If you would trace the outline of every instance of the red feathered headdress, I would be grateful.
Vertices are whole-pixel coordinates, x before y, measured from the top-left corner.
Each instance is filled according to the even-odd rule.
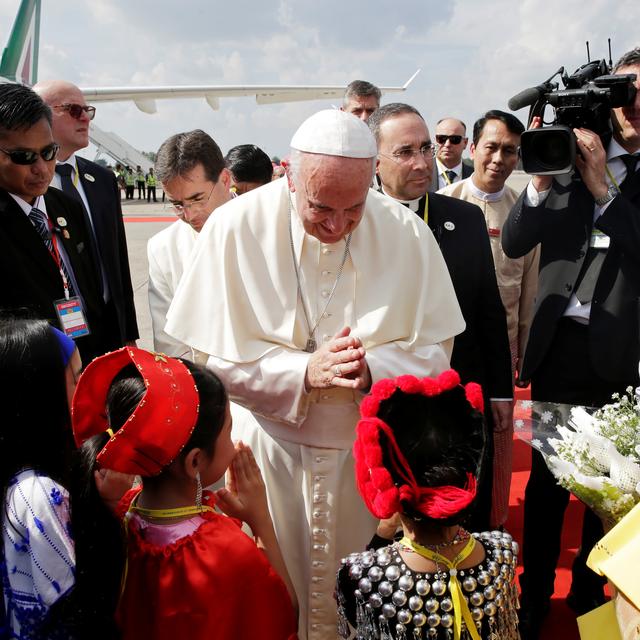
[[[188,440],[197,422],[199,407],[199,394],[190,371],[182,362],[173,358],[132,347],[126,347],[95,359],[89,364],[79,380],[72,402],[72,424],[75,441],[78,446],[90,437],[109,430],[106,409],[107,393],[114,379],[121,370],[133,363],[142,377],[146,388],[145,394],[129,418],[113,435],[97,456],[97,461],[101,467],[125,473],[146,476],[157,475],[176,458]]]
[[[403,509],[401,503],[409,504],[417,511],[431,518],[442,519],[458,513],[472,502],[476,493],[476,478],[468,472],[466,486],[462,488],[452,486],[430,487],[419,487],[407,461],[398,446],[391,428],[377,416],[381,402],[390,398],[397,389],[407,394],[418,394],[428,397],[436,396],[460,386],[460,378],[457,372],[451,369],[442,373],[436,378],[418,378],[408,375],[382,380],[373,385],[370,394],[361,402],[360,411],[362,417],[357,426],[357,435],[353,449],[358,490],[372,514],[379,518],[388,518]],[[475,383],[469,383],[464,386],[466,398],[473,409],[483,413],[484,407],[481,386]],[[380,442],[380,433],[385,433],[389,456],[394,472],[402,478],[404,484],[395,486],[391,473],[383,464],[383,454]]]

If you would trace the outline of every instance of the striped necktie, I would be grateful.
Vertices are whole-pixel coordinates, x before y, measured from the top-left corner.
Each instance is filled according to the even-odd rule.
[[[59,256],[54,247],[51,233],[46,214],[36,207],[32,207],[28,217],[31,222],[43,241],[53,259],[58,263],[57,256]],[[73,284],[66,266],[61,257],[59,259],[60,267],[64,274],[68,284],[69,295],[76,296]]]

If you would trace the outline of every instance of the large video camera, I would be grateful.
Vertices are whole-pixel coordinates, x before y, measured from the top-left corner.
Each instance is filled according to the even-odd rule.
[[[570,172],[575,168],[576,140],[572,128],[587,128],[599,135],[606,147],[611,137],[610,109],[632,104],[636,96],[635,74],[611,75],[612,62],[603,60],[591,61],[577,69],[572,76],[567,75],[562,67],[542,84],[525,90],[510,99],[508,105],[513,112],[531,104],[528,121],[529,125],[535,116],[543,118],[546,106],[551,105],[555,111],[554,121],[538,129],[529,129],[521,135],[521,153],[523,169],[527,174],[544,175],[556,175]],[[558,90],[558,84],[551,81],[559,74],[566,89]]]

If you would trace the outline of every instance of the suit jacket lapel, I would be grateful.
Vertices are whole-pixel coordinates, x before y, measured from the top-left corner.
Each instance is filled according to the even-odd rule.
[[[54,260],[39,234],[19,206],[8,193],[0,191],[0,213],[3,230],[7,235],[8,239],[14,247],[21,248],[24,256],[25,264],[20,265],[20,268],[35,269],[53,285],[61,285],[59,270]]]
[[[89,171],[83,159],[78,156],[77,163],[79,178],[85,193],[90,209],[88,213],[91,217],[91,221],[94,229],[96,238],[104,237],[103,218],[100,214],[100,205],[102,198],[101,189],[99,184],[95,179],[92,181],[86,178],[87,175],[92,175]]]

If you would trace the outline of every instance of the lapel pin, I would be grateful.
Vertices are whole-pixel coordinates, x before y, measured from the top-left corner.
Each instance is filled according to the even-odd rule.
[[[65,218],[63,217],[58,217],[57,219],[57,223],[59,226],[59,227],[63,228],[67,226],[67,222]]]
[[[63,229],[62,233],[63,237],[64,238],[68,240],[69,238],[70,240],[70,235],[67,229]]]
[[[453,231],[455,229],[455,225],[454,223],[450,221],[446,221],[444,224],[444,228],[449,231]]]
[[[89,173],[85,173],[84,176],[84,178],[90,182],[95,182],[95,178],[90,174]]]

